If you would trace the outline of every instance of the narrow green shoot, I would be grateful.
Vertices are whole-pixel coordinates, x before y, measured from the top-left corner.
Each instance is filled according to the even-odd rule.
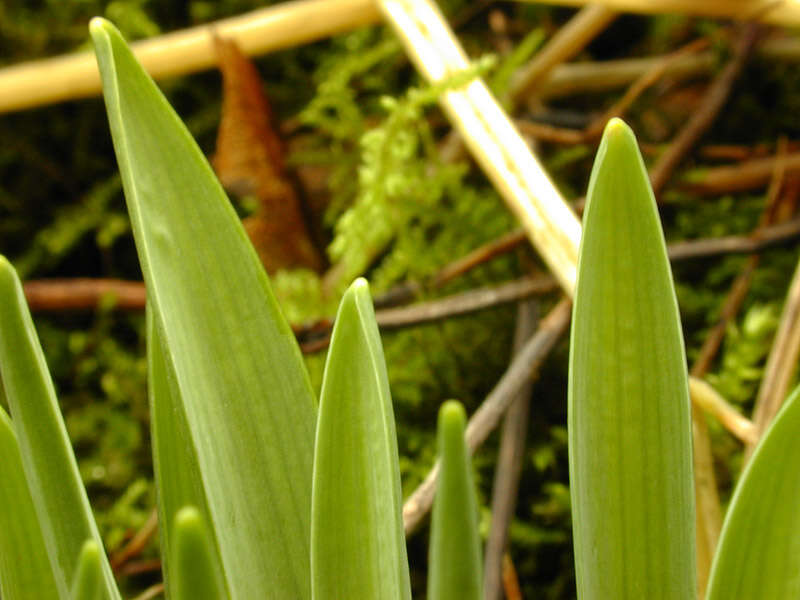
[[[224,600],[229,597],[219,574],[219,565],[216,561],[213,543],[201,513],[195,507],[187,506],[178,511],[172,527],[173,533],[172,539],[171,560],[173,565],[171,597],[175,600]]]
[[[441,471],[433,507],[429,556],[428,596],[429,600],[480,600],[482,591],[480,543],[477,526],[478,511],[470,461],[464,438],[466,418],[463,406],[455,401],[447,401],[440,409],[438,421],[438,443]]]
[[[313,394],[297,343],[272,294],[268,278],[234,210],[198,146],[150,77],[146,74],[117,30],[109,22],[94,18],[90,27],[101,75],[109,121],[153,321],[150,331],[151,363],[160,365],[159,383],[152,386],[153,425],[162,518],[189,500],[206,517],[212,543],[220,560],[225,589],[235,598],[281,597],[302,599],[310,596],[309,550],[313,445],[316,415]],[[168,586],[173,576],[169,558],[166,563]],[[169,482],[181,470],[184,474]]]
[[[57,598],[58,594],[41,529],[25,476],[17,438],[10,419],[0,405],[0,596],[5,600],[25,600],[29,598]],[[2,399],[2,388],[0,384],[0,399]]]
[[[5,258],[0,256],[0,373],[10,409],[27,483],[41,530],[59,597],[65,600],[69,598],[72,578],[77,569],[80,552],[86,539],[92,539],[102,548],[99,535],[60,411],[52,382],[24,295],[22,286],[13,267]],[[119,594],[105,554],[101,553],[101,564],[103,573],[102,598],[117,599]]]
[[[634,135],[620,119],[613,119],[606,127],[590,179],[580,252],[571,334],[568,411],[571,496],[578,598],[584,599],[690,599],[696,595],[694,515],[690,409],[687,371],[677,304],[656,205]]]
[[[71,600],[96,600],[100,597],[102,582],[101,551],[95,540],[87,540],[82,547],[78,562],[78,566],[73,580],[71,596]]]
[[[333,331],[323,379],[315,448],[311,527],[312,597],[316,600],[333,600],[341,598],[410,599],[410,583],[403,525],[398,452],[393,412],[383,352],[367,282],[360,278],[349,287],[340,304]]]

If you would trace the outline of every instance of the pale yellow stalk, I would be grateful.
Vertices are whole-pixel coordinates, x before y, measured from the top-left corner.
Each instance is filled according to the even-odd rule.
[[[757,20],[773,24],[792,27],[800,25],[800,3],[794,0],[779,1],[773,0],[605,0],[525,0],[540,3],[570,6],[583,6],[591,4],[605,7],[614,11],[647,14],[680,14],[731,19],[744,21]]]
[[[204,25],[178,31],[132,44],[136,57],[154,78],[159,78],[187,74],[217,65],[217,57],[213,41],[214,34],[234,40],[244,53],[254,55],[299,45],[379,21],[380,15],[373,0],[295,0]],[[96,62],[93,53],[86,52],[19,64],[3,69],[0,73],[0,113],[99,94],[101,89]]]

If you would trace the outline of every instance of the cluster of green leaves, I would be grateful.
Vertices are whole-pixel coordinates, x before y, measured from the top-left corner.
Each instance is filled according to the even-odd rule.
[[[279,310],[266,275],[218,181],[189,134],[112,25],[98,18],[91,24],[109,117],[136,242],[149,292],[147,349],[152,432],[161,527],[162,561],[168,595],[181,599],[269,596],[305,598],[376,597],[411,598],[401,511],[402,503],[394,420],[381,344],[366,282],[358,279],[344,295],[335,321],[318,410],[294,337]],[[120,597],[92,517],[46,365],[17,274],[5,258],[0,258],[0,370],[13,421],[0,409],[0,443],[4,501],[20,510],[4,511],[0,539],[0,587],[5,598],[48,597],[77,600]],[[474,491],[464,437],[465,413],[456,402],[442,407],[440,422],[442,482],[434,510],[429,591],[430,598],[479,598],[481,577]],[[21,567],[11,558],[22,547],[29,560]],[[199,231],[209,245],[194,243]]]
[[[140,276],[128,227],[119,185],[98,101],[87,100],[0,118],[0,237],[2,249],[27,276],[107,276],[133,279]],[[141,351],[145,334],[144,319],[104,313],[98,317],[37,315],[36,321],[61,400],[71,438],[76,441],[80,470],[92,498],[101,532],[109,549],[143,522],[155,498],[151,481],[143,492],[140,479],[153,477],[145,453],[147,431]],[[358,172],[363,163],[361,138],[374,126],[390,118],[379,100],[388,94],[405,103],[408,82],[420,86],[387,28],[367,28],[328,41],[258,59],[276,110],[285,119],[304,105],[329,118],[299,116],[310,144],[296,154],[294,164],[329,164],[333,197],[326,225],[330,228],[360,193]],[[384,342],[398,418],[403,481],[407,492],[424,476],[435,456],[430,424],[436,413],[428,399],[456,396],[474,407],[507,363],[512,310],[496,309],[477,316],[386,335]],[[511,527],[512,551],[527,595],[571,597],[569,526],[563,399],[565,344],[546,365],[536,389],[538,411],[525,461],[518,518]],[[0,61],[17,61],[73,49],[85,43],[85,21],[94,14],[114,14],[129,39],[173,29],[255,9],[253,0],[200,1],[180,4],[135,0],[4,4],[0,8]],[[716,370],[715,381],[732,400],[748,405],[767,350],[769,333],[796,259],[791,250],[774,249],[764,254],[741,317],[731,327]],[[410,275],[427,273],[505,229],[508,217],[492,191],[473,171],[463,177],[464,196],[444,197],[443,209],[457,203],[464,217],[438,216],[439,205],[422,215],[433,226],[417,228],[421,246],[405,245],[404,255],[386,265],[412,263]],[[761,141],[796,124],[796,111],[789,110],[797,77],[789,66],[757,62],[708,139],[736,142]],[[679,296],[690,359],[718,317],[720,305],[743,260],[736,257],[695,263],[676,269]],[[763,197],[738,196],[714,200],[687,199],[662,211],[670,239],[747,232],[756,224]],[[162,86],[208,154],[211,150],[219,111],[218,76],[209,73],[167,82]],[[323,304],[318,278],[307,273],[279,273],[273,284],[291,322],[334,312]],[[541,150],[551,173],[568,196],[582,195],[592,147],[582,146],[556,149],[545,144]],[[696,21],[681,16],[636,21],[648,35],[633,43],[644,55],[671,50],[677,36],[697,27]],[[509,15],[511,41],[522,40],[521,28],[551,27],[569,16],[568,11],[516,3]],[[501,260],[448,288],[445,293],[504,279],[518,271],[514,260]],[[457,32],[475,57],[485,51],[492,38],[481,17],[459,23]],[[488,521],[486,503],[494,460],[491,442],[477,458],[484,527]],[[735,473],[739,446],[720,432],[714,446],[718,465]],[[596,109],[603,99],[591,94],[579,101],[554,101],[554,108]],[[491,76],[502,92],[504,65],[517,64],[529,50],[521,46]],[[315,387],[321,384],[324,354],[306,359]],[[438,136],[439,112],[427,108],[423,114]],[[469,2],[439,2],[447,14],[456,14]],[[395,247],[394,242],[375,263],[376,275]],[[471,220],[471,201],[485,207],[482,216]],[[438,240],[435,254],[424,250],[432,231]],[[429,160],[422,140],[412,160]],[[411,554],[424,552],[424,540],[414,539]],[[614,42],[617,56],[627,52],[631,44]],[[317,294],[313,312],[302,303]],[[536,30],[526,40],[535,46]],[[719,25],[705,21],[705,30]]]

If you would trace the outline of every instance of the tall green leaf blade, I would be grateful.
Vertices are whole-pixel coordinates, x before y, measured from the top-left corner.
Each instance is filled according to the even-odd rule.
[[[410,598],[410,584],[402,516],[402,498],[394,418],[382,347],[367,284],[363,279],[353,283],[343,297],[337,314],[323,379],[315,448],[311,528],[312,597],[317,600],[348,598],[389,599]]]
[[[16,435],[11,422],[4,409],[0,406],[0,596],[5,600],[24,600],[28,598],[57,598],[58,594],[42,533],[25,476]]]
[[[571,336],[568,412],[572,511],[578,597],[584,599],[695,598],[696,590],[690,408],[685,357],[677,304],[655,202],[633,132],[616,118],[608,124],[596,158],[589,185],[580,253]]]
[[[78,470],[43,353],[25,299],[21,284],[14,269],[4,257],[0,257],[0,373],[9,405],[27,482],[41,529],[59,596],[64,599],[69,598],[72,580],[76,570],[80,552],[85,540],[91,539],[103,547]],[[102,598],[120,598],[107,558],[102,552],[103,586]]]
[[[171,551],[174,568],[174,577],[173,590],[170,597],[176,600],[223,600],[229,596],[219,575],[219,565],[216,561],[216,556],[212,540],[201,512],[191,505],[179,510],[175,517],[173,527],[173,547]]]
[[[234,211],[195,142],[148,75],[136,61],[120,34],[107,22],[95,18],[91,26],[116,153],[120,167],[134,235],[168,371],[174,373],[175,387],[192,440],[209,514],[209,525],[219,548],[226,585],[234,598],[254,598],[266,593],[276,597],[304,598],[310,595],[309,574],[310,494],[315,411],[311,387],[295,340],[276,303],[266,275]]]
[[[800,481],[800,388],[796,388],[757,447],[736,489],[727,513],[711,572],[706,600],[723,600],[743,598],[800,598]]]
[[[174,518],[181,508],[190,505],[199,512],[206,523],[210,522],[208,506],[198,466],[197,455],[176,384],[176,378],[164,358],[163,345],[151,309],[147,309],[147,322],[148,387],[150,402],[151,433],[156,487],[158,491],[158,508],[160,528],[159,539],[162,553],[162,568],[167,594],[171,596],[173,531]],[[216,540],[212,537],[212,547],[213,559],[216,564],[222,564]]]
[[[438,443],[441,468],[439,484],[434,501],[432,516],[429,567],[428,596],[429,600],[480,600],[482,591],[480,544],[477,519],[478,515],[474,484],[472,480],[471,463],[464,439],[466,417],[462,404],[449,400],[440,409],[438,421]]]
[[[94,540],[86,540],[79,556],[78,564],[72,587],[71,600],[96,600],[100,597],[102,586],[101,550]]]

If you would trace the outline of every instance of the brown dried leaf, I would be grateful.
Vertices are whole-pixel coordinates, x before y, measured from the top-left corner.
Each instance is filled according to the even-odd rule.
[[[324,260],[310,237],[299,195],[286,173],[283,142],[273,127],[271,110],[258,73],[251,61],[241,53],[234,41],[215,37],[215,44],[223,80],[223,99],[222,118],[218,132],[216,152],[212,163],[221,181],[228,191],[239,195],[254,195],[258,200],[258,210],[244,221],[245,227],[268,272],[272,273],[278,269],[304,267],[320,271]]]

